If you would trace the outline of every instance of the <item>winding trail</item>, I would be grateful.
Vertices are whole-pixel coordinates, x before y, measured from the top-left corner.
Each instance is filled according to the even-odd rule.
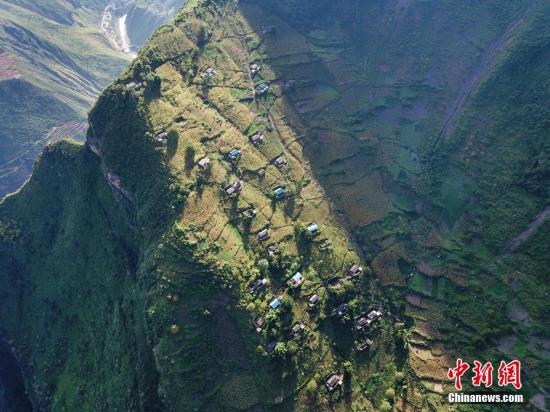
[[[489,70],[494,67],[495,61],[500,54],[506,50],[513,36],[523,24],[527,18],[531,15],[535,8],[536,0],[532,0],[523,12],[516,17],[508,26],[501,36],[492,41],[484,51],[479,64],[471,68],[455,100],[446,116],[444,123],[434,143],[434,148],[437,147],[442,138],[446,140],[450,137],[454,128],[454,122],[464,107],[469,97],[479,85]]]
[[[501,251],[500,255],[505,255],[513,252],[521,245],[525,242],[534,234],[535,234],[539,227],[544,223],[547,218],[550,218],[550,206],[548,206],[538,214],[535,218],[527,227],[527,229],[522,232],[507,243]]]

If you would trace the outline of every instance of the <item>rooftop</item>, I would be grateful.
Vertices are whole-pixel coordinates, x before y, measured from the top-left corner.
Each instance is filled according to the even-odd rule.
[[[362,268],[356,264],[353,264],[348,270],[348,277],[355,277],[361,274],[362,272]]]
[[[281,168],[288,164],[288,163],[285,158],[284,155],[281,155],[276,158],[275,158],[273,162],[277,167]]]
[[[210,159],[207,157],[205,157],[200,160],[199,159],[198,165],[199,169],[203,169],[207,167],[210,163]]]
[[[320,231],[320,230],[317,224],[315,223],[308,225],[307,229],[310,234],[315,235],[319,233]]]
[[[262,94],[266,93],[269,89],[269,85],[265,82],[260,84],[256,87],[256,90],[257,94]]]
[[[232,150],[228,152],[227,156],[231,159],[233,160],[237,158],[241,155],[241,150],[237,148],[233,148]]]
[[[315,294],[311,296],[308,301],[311,306],[316,305],[319,301],[319,296],[316,294]]]
[[[261,70],[261,66],[260,65],[256,63],[252,63],[250,66],[251,73],[253,74],[257,73]]]
[[[341,376],[337,374],[334,374],[327,380],[326,385],[329,391],[331,391],[333,390],[337,387],[343,384],[343,381]]]
[[[368,319],[372,320],[373,321],[379,318],[382,314],[383,313],[379,310],[373,309],[375,310],[371,310],[367,315]]]
[[[263,241],[267,240],[270,237],[268,229],[264,229],[259,232],[258,231],[257,238],[258,240]]]
[[[344,303],[342,303],[337,307],[337,311],[339,316],[342,316],[347,313],[348,307],[348,305]]]
[[[292,331],[294,335],[296,335],[302,332],[305,328],[305,324],[301,323],[297,323],[292,327]]]
[[[263,143],[264,139],[264,134],[262,133],[256,133],[250,137],[250,141],[255,145],[259,145],[259,144]]]
[[[239,179],[234,182],[234,183],[229,185],[225,187],[225,193],[229,196],[231,196],[239,193],[242,192],[243,186],[243,181]]]
[[[280,199],[284,197],[285,193],[286,193],[284,188],[280,187],[276,187],[273,192],[275,196],[276,199]]]
[[[300,272],[297,272],[297,273],[293,275],[289,282],[291,286],[295,288],[300,286],[304,281],[305,280],[303,276]]]
[[[282,304],[279,298],[274,298],[269,304],[270,308],[275,310],[279,308]]]
[[[251,293],[253,293],[262,289],[266,286],[268,282],[267,279],[262,279],[258,278],[252,282],[248,285],[247,290]]]
[[[363,329],[364,327],[369,326],[372,321],[364,317],[362,317],[356,321],[356,329],[359,330]]]
[[[367,348],[372,345],[373,342],[369,339],[368,338],[363,341],[357,344],[356,348],[359,352],[363,351]]]

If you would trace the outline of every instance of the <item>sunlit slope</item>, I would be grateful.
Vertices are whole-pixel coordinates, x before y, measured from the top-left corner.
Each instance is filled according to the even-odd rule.
[[[174,23],[159,29],[128,71],[103,93],[92,112],[86,146],[62,143],[45,152],[28,187],[2,204],[1,282],[14,286],[4,296],[0,322],[37,390],[32,393],[35,403],[56,409],[113,410],[335,410],[448,409],[446,368],[459,356],[492,360],[515,356],[525,360],[524,394],[540,406],[547,383],[545,313],[546,217],[545,91],[546,6],[541,2],[426,3],[402,2],[206,1],[186,4]],[[355,322],[375,308],[382,309],[382,318],[365,327]],[[343,385],[332,392],[325,386],[332,373],[342,377]],[[363,266],[363,274],[349,280],[352,263]],[[298,271],[305,281],[298,288],[291,285]],[[320,301],[311,308],[309,300],[315,293]],[[264,290],[253,281],[266,279]]]
[[[259,77],[251,78],[249,64],[263,57],[240,38],[253,29],[245,16],[230,5],[196,2],[186,6],[174,24],[160,29],[124,77],[104,92],[91,113],[86,147],[64,142],[50,147],[41,159],[29,185],[3,203],[2,274],[14,290],[4,298],[3,330],[25,365],[29,378],[35,380],[34,402],[55,409],[112,410],[266,409],[306,410],[314,406],[347,410],[353,401],[374,408],[383,402],[383,391],[409,378],[393,364],[394,354],[390,309],[381,301],[369,272],[323,191],[312,174],[296,132],[286,122],[286,103],[279,86],[273,83],[268,93],[255,95],[256,82],[272,78],[274,71],[266,62]],[[360,386],[377,369],[386,379],[370,400]],[[382,309],[382,318],[363,330],[355,328],[357,318],[376,309]],[[343,387],[329,394],[324,384],[333,373],[343,380]],[[248,289],[255,279],[265,279],[266,286],[252,294]],[[248,139],[257,132],[263,133],[264,142],[256,146]],[[196,164],[207,155],[211,164],[202,172]],[[231,162],[227,152],[239,147],[241,156]],[[240,189],[229,197],[227,188],[240,180]],[[210,65],[217,73],[209,80],[202,75]],[[303,276],[301,286],[291,286],[297,271]],[[253,324],[261,315],[265,322],[257,333]],[[366,351],[358,353],[356,346],[369,338]],[[125,85],[130,79],[140,83],[138,91]],[[320,300],[310,309],[309,300],[314,293]],[[284,196],[275,198],[275,188],[284,188]],[[348,272],[354,264],[364,267],[362,271]],[[273,163],[282,154],[285,164]],[[277,245],[271,255],[266,248]]]

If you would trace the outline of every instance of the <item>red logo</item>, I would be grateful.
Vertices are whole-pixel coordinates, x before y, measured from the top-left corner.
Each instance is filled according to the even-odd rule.
[[[480,361],[474,360],[474,367],[472,370],[475,375],[472,379],[472,385],[479,387],[483,383],[487,387],[492,386],[493,382],[493,367],[491,362],[486,362],[483,366]]]
[[[460,357],[456,361],[456,367],[451,369],[449,369],[448,374],[449,379],[454,379],[454,383],[455,387],[458,391],[462,389],[461,378],[464,374],[470,367],[468,363],[464,363]]]
[[[501,361],[498,370],[498,386],[506,386],[511,385],[516,389],[521,389],[521,362],[517,359],[510,362]],[[491,362],[482,363],[482,362],[475,360],[472,370],[473,374],[472,381],[473,386],[479,387],[483,384],[487,388],[492,386],[493,382],[493,373],[494,369]],[[457,358],[455,367],[448,370],[448,378],[454,380],[454,385],[457,390],[462,390],[462,386],[461,377],[471,368],[467,362],[463,362],[461,358]]]
[[[519,390],[522,386],[521,381],[521,365],[520,361],[515,360],[508,363],[501,361],[498,371],[498,386],[506,386],[510,384],[514,386],[514,388]]]

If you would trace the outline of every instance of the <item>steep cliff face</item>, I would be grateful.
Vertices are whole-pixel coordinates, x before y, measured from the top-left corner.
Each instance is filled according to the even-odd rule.
[[[492,236],[475,230],[480,221],[489,232],[497,227],[481,211],[460,200],[475,179],[481,189],[469,201],[490,202],[502,181],[514,181],[509,191],[526,190],[533,212],[545,204],[546,148],[543,137],[545,90],[533,87],[546,82],[544,72],[533,67],[532,82],[525,90],[503,87],[523,81],[522,56],[543,64],[547,35],[537,36],[550,12],[544,4],[530,1],[463,3],[256,1],[195,0],[187,3],[173,22],[158,30],[126,73],[102,94],[91,113],[86,145],[64,142],[47,148],[24,190],[0,203],[0,282],[11,286],[0,294],[2,334],[20,359],[34,406],[47,410],[331,410],[448,409],[441,392],[449,388],[445,373],[455,354],[488,358],[528,356],[526,394],[540,404],[539,388],[547,385],[543,299],[528,299],[545,259],[544,215],[497,253],[508,235],[491,245]],[[512,108],[530,108],[537,114],[505,139],[519,153],[507,178],[500,167],[505,156],[491,136],[503,129]],[[495,169],[486,177],[481,158],[473,161],[468,131],[475,127],[484,151],[493,148]],[[497,104],[521,95],[521,103],[499,114]],[[510,297],[509,318],[490,306]],[[380,308],[382,317],[365,325],[356,321]],[[344,384],[329,392],[324,384],[335,373]],[[484,170],[456,181],[457,171],[473,171],[472,164]],[[531,168],[526,168],[537,145],[544,147]],[[364,269],[357,277],[349,269],[356,263]],[[517,351],[504,344],[519,336]],[[528,128],[524,147],[515,140]],[[518,323],[523,310],[528,312],[529,322]],[[511,268],[524,275],[515,282]]]

